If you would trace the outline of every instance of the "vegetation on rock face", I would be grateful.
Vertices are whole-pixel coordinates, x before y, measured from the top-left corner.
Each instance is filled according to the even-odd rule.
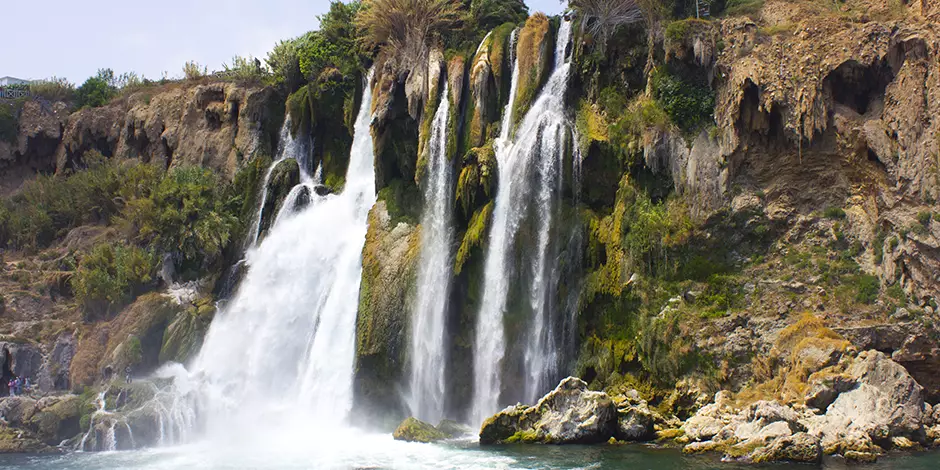
[[[543,14],[536,14],[529,17],[519,35],[517,42],[517,55],[519,71],[516,101],[515,100],[513,116],[516,122],[521,121],[530,106],[537,96],[538,92],[550,73],[549,69],[552,58],[552,49],[553,35],[549,18]]]
[[[129,246],[122,244],[103,244],[95,246],[92,251],[82,258],[75,275],[72,279],[72,288],[76,298],[85,308],[86,320],[90,320],[99,315],[106,315],[115,307],[133,297],[152,281],[156,266],[152,254],[136,246]]]
[[[364,32],[362,39],[366,46],[375,49],[380,48],[388,54],[388,59],[395,61],[404,69],[410,66],[422,66],[426,63],[429,51],[429,41],[439,36],[458,20],[461,3],[457,0],[365,0],[361,10],[356,17],[356,23]]]

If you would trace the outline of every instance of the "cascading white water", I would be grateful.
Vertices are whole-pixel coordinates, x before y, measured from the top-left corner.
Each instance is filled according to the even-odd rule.
[[[177,387],[190,388],[208,437],[246,439],[273,425],[279,430],[310,427],[312,423],[343,424],[351,408],[356,316],[361,275],[361,253],[366,237],[368,212],[375,203],[373,148],[370,131],[371,89],[366,85],[357,120],[344,193],[322,196],[310,195],[318,200],[296,214],[279,219],[258,247],[247,254],[248,271],[235,296],[215,318],[206,336],[203,347],[187,374],[175,374]]]
[[[431,123],[426,178],[424,185],[424,210],[421,222],[421,249],[418,273],[418,290],[411,330],[411,413],[422,420],[433,423],[440,421],[444,414],[445,380],[445,366],[447,362],[446,335],[446,309],[450,288],[453,229],[452,220],[453,174],[453,164],[447,152],[447,130],[449,115],[448,87],[446,81],[441,94],[440,103]]]
[[[547,297],[551,294],[546,283],[551,276],[546,276],[549,239],[554,215],[554,202],[559,186],[560,168],[568,125],[564,110],[564,98],[567,88],[570,65],[567,53],[571,30],[571,22],[563,21],[559,30],[555,53],[555,67],[547,82],[519,125],[514,139],[509,136],[513,118],[511,112],[515,95],[518,64],[514,65],[512,90],[513,94],[504,117],[502,132],[495,147],[498,166],[498,187],[484,268],[484,292],[477,324],[474,348],[474,395],[472,417],[478,423],[498,409],[501,390],[501,370],[506,347],[503,319],[506,311],[513,265],[510,257],[518,230],[533,204],[538,227],[533,268],[533,281],[529,291],[533,315],[527,339],[525,364],[528,382],[534,379],[540,383],[531,385],[531,389],[541,389],[546,368],[555,363],[548,348],[553,346],[547,326],[552,320],[546,307]]]

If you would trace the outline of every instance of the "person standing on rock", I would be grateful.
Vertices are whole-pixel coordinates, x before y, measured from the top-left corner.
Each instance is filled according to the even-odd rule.
[[[125,379],[127,384],[131,384],[131,376],[132,370],[130,366],[128,365],[125,369]]]

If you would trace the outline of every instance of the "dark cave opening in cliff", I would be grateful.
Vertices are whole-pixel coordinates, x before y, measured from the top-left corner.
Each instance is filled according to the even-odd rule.
[[[747,136],[751,141],[763,143],[767,146],[786,146],[786,135],[783,114],[779,106],[775,104],[770,105],[769,109],[762,103],[760,88],[750,80],[746,80],[743,97],[740,102],[739,115],[737,125],[743,138]]]
[[[0,361],[2,361],[2,367],[0,367],[0,371],[2,371],[2,376],[0,376],[0,390],[7,392],[7,382],[15,377],[12,369],[13,367],[13,357],[8,347],[4,347],[0,355]],[[1,394],[6,396],[6,393]]]
[[[831,95],[834,102],[849,107],[861,115],[866,114],[874,103],[884,97],[887,86],[894,78],[894,72],[886,60],[876,60],[869,67],[854,60],[850,60],[842,64],[829,74],[824,81],[824,87]]]

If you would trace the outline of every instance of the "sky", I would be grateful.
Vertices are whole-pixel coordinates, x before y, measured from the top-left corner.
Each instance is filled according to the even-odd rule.
[[[162,0],[156,3],[122,0],[48,0],[42,3],[42,16],[24,15],[21,20],[4,21],[4,37],[15,38],[0,49],[0,75],[28,79],[63,77],[78,85],[101,68],[111,68],[117,73],[134,72],[152,79],[180,77],[184,62],[195,61],[213,70],[219,70],[236,55],[264,58],[279,40],[298,36],[319,26],[316,17],[329,9],[329,0]],[[526,0],[531,12],[560,13],[563,7],[559,0]]]

